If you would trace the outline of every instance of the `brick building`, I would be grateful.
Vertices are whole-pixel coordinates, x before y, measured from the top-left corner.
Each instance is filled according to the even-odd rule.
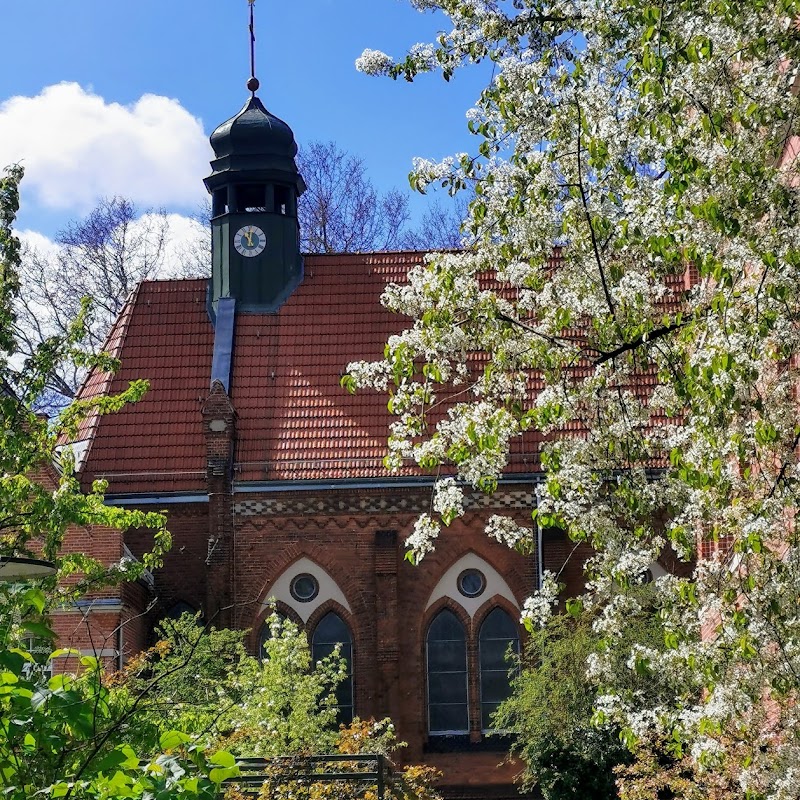
[[[540,551],[524,557],[487,538],[482,528],[491,513],[511,514],[528,523],[535,493],[537,441],[523,441],[514,449],[510,477],[491,498],[471,495],[466,515],[441,534],[436,551],[415,568],[404,559],[404,543],[418,514],[430,508],[432,479],[413,470],[391,475],[383,466],[389,420],[385,397],[375,393],[346,394],[339,382],[348,361],[381,357],[385,340],[405,322],[383,310],[378,299],[388,281],[402,282],[421,254],[299,255],[296,201],[305,187],[295,165],[296,144],[290,127],[269,113],[254,94],[240,112],[210,137],[216,156],[206,185],[212,196],[213,278],[144,282],[130,298],[111,332],[107,348],[123,365],[116,375],[92,373],[81,394],[118,390],[133,379],[146,378],[151,386],[143,400],[117,414],[87,419],[76,449],[82,483],[106,479],[109,503],[167,512],[174,547],[151,583],[95,603],[91,614],[131,622],[110,646],[120,662],[145,646],[153,624],[165,615],[192,608],[217,625],[250,629],[250,648],[257,653],[270,598],[281,612],[303,625],[317,653],[341,641],[352,671],[339,696],[341,716],[391,717],[408,746],[404,758],[441,767],[448,797],[515,798],[513,764],[502,764],[506,742],[491,732],[490,714],[508,691],[506,649],[520,645],[520,605],[537,584],[541,568],[562,568],[569,545],[558,535],[545,536]],[[113,547],[136,555],[148,547],[148,531],[129,531]],[[568,584],[580,588],[580,553],[565,574]]]

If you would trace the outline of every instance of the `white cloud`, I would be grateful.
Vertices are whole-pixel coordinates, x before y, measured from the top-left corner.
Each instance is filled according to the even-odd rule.
[[[26,229],[14,231],[15,235],[19,238],[23,246],[34,250],[44,256],[51,257],[55,256],[58,252],[59,248],[55,242],[46,236],[34,230]]]
[[[210,234],[207,228],[194,218],[175,213],[169,213],[166,218],[168,225],[161,266],[157,273],[151,278],[166,278],[186,273],[187,267],[191,267],[194,275],[210,275]],[[24,229],[15,232],[24,246],[35,250],[38,254],[51,260],[59,254],[59,244],[36,230]],[[148,213],[134,221],[130,235],[135,238],[139,230],[153,230],[156,226]]]
[[[22,189],[43,206],[83,213],[90,209],[100,197],[123,196],[142,206],[195,206],[205,194],[201,179],[209,172],[210,147],[200,120],[193,116],[174,99],[148,94],[128,106],[110,102],[73,82],[48,86],[36,97],[15,96],[0,104],[0,166],[21,161],[27,172]]]
[[[194,273],[210,277],[211,269],[211,249],[210,230],[195,219],[178,214],[172,213],[167,215],[169,230],[168,238],[166,242],[164,260],[165,266],[164,275],[180,274],[191,264]]]

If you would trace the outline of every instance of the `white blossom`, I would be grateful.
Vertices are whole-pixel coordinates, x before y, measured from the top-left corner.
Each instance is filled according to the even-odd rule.
[[[532,529],[519,525],[516,521],[509,517],[497,515],[492,515],[487,522],[486,529],[487,534],[501,543],[511,548],[515,548],[524,542],[530,542],[533,537],[533,533]]]
[[[360,57],[356,60],[355,65],[357,70],[369,75],[384,75],[388,73],[394,63],[391,57],[381,51],[372,49],[365,49]]]
[[[454,517],[463,515],[464,511],[463,503],[464,499],[463,491],[452,477],[447,477],[438,480],[434,486],[433,507],[435,511],[444,517]]]
[[[560,589],[556,576],[551,571],[544,571],[540,588],[525,600],[521,621],[534,627],[544,627],[552,616],[557,600]]]
[[[416,563],[418,563],[423,559],[425,555],[433,551],[434,547],[434,541],[438,536],[440,531],[440,527],[428,514],[423,514],[416,520],[412,534],[406,539],[405,544],[413,555]]]

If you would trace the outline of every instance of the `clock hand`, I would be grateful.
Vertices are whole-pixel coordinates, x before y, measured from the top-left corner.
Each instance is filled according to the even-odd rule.
[[[253,243],[252,239],[253,235],[252,232],[245,232],[244,234],[244,238],[246,238],[248,247],[253,247]]]

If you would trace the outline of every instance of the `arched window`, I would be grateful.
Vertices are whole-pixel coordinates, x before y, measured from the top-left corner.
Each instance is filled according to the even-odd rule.
[[[493,730],[491,717],[501,702],[509,697],[511,692],[511,673],[514,665],[505,657],[510,649],[515,653],[519,653],[519,635],[517,627],[510,615],[500,608],[495,608],[488,615],[481,626],[479,634],[479,649],[481,720],[482,731],[487,732]]]
[[[175,603],[168,611],[166,615],[167,618],[175,620],[179,619],[182,615],[187,614],[195,615],[198,613],[192,605],[182,600]]]
[[[336,691],[337,707],[337,722],[348,725],[353,720],[352,639],[349,629],[342,619],[335,612],[329,612],[319,621],[312,638],[312,655],[315,663],[333,652],[338,643],[340,656],[347,661],[347,676],[338,686]]]
[[[464,627],[452,611],[444,609],[434,619],[429,628],[426,642],[428,690],[428,729],[431,734],[463,734],[469,732],[467,680],[466,641]]]

